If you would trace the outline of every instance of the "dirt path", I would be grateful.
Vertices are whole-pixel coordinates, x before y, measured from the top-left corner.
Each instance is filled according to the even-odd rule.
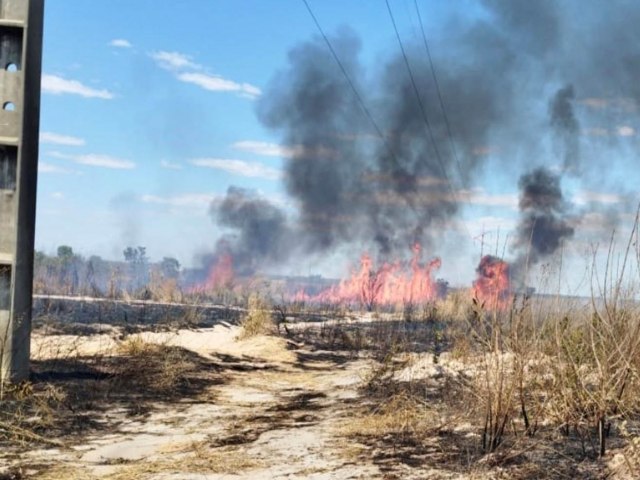
[[[183,331],[166,338],[166,334],[145,334],[145,341],[160,341],[188,348],[205,358],[212,369],[223,373],[225,381],[207,387],[195,398],[185,398],[171,403],[159,402],[145,415],[139,418],[114,408],[104,412],[101,422],[112,422],[115,427],[66,442],[64,448],[53,448],[22,452],[12,461],[14,478],[70,479],[101,478],[116,480],[133,478],[174,479],[229,479],[233,478],[274,479],[308,478],[313,479],[384,478],[376,466],[358,457],[364,447],[348,442],[340,433],[343,425],[349,421],[350,406],[358,397],[357,389],[367,368],[367,362],[341,353],[318,351],[274,337],[260,337],[238,342],[236,326],[195,331]]]

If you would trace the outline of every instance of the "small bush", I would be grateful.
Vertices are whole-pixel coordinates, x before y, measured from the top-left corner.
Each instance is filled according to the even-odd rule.
[[[243,339],[258,335],[271,334],[276,331],[276,325],[274,321],[271,309],[268,303],[257,293],[253,293],[249,296],[248,303],[248,310],[246,315],[241,321],[242,331],[239,338]]]
[[[164,394],[171,393],[188,383],[188,376],[197,367],[184,349],[164,344],[158,344],[145,341],[142,337],[136,336],[128,339],[119,345],[118,353],[126,357],[128,361],[118,364],[113,373],[112,381],[135,385],[138,390],[143,389],[150,393]]]

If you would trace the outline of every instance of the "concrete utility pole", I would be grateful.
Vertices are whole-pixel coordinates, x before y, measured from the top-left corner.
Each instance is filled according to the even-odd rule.
[[[0,380],[14,382],[26,379],[29,373],[32,292],[39,130],[41,70],[44,0],[0,0]]]

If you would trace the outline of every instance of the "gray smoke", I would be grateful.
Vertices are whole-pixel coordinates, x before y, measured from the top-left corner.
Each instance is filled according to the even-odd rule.
[[[555,129],[556,139],[560,141],[563,160],[563,171],[577,175],[579,172],[580,159],[579,136],[579,124],[574,112],[572,103],[575,97],[573,85],[569,85],[557,91],[550,105],[551,126]]]
[[[232,254],[235,271],[241,275],[251,275],[259,268],[273,263],[282,261],[287,255],[291,254],[295,241],[283,211],[264,198],[259,197],[251,191],[230,185],[224,199],[219,203],[214,203],[209,211],[218,225],[233,232],[222,236],[218,244],[215,258],[221,254]]]
[[[418,242],[429,247],[459,209],[460,190],[467,184],[480,160],[479,150],[487,145],[489,134],[494,125],[505,123],[510,109],[509,81],[481,66],[482,58],[469,51],[469,64],[454,65],[442,72],[443,97],[448,99],[447,113],[450,124],[455,126],[451,140],[436,94],[434,83],[423,51],[413,49],[409,59],[418,86],[419,101],[402,57],[392,58],[372,80],[367,81],[358,60],[359,42],[352,33],[343,31],[330,40],[368,110],[364,112],[351,86],[320,37],[300,45],[290,51],[288,67],[274,77],[258,107],[258,116],[265,125],[282,135],[283,143],[298,148],[298,155],[287,160],[285,180],[288,192],[300,205],[300,234],[309,251],[321,252],[345,242],[359,243],[365,248],[376,246],[381,255],[405,255],[413,243]],[[484,55],[507,69],[514,57],[499,51]]]
[[[628,156],[618,154],[622,140],[615,137],[616,124],[637,117],[640,94],[640,55],[636,47],[640,42],[640,5],[627,0],[614,0],[605,4],[546,0],[483,0],[483,14],[474,19],[454,18],[431,36],[434,62],[446,110],[445,119],[421,39],[412,44],[407,35],[405,46],[417,89],[417,95],[396,42],[389,44],[395,54],[368,70],[359,62],[361,43],[354,33],[344,29],[328,38],[367,109],[366,113],[322,38],[315,37],[290,49],[285,67],[274,76],[256,105],[258,119],[292,149],[285,161],[285,187],[299,209],[296,219],[287,218],[276,206],[263,203],[231,190],[229,206],[248,203],[256,208],[214,209],[216,221],[235,232],[233,247],[253,268],[282,259],[292,243],[302,252],[321,253],[349,243],[390,256],[404,256],[413,242],[421,242],[427,249],[439,245],[440,235],[460,211],[463,195],[483,178],[487,157],[502,171],[519,175],[521,221],[517,230],[516,255],[521,263],[529,249],[529,262],[536,263],[557,251],[562,242],[571,238],[580,216],[562,195],[560,175],[571,174],[584,188],[600,189],[604,179],[592,173],[614,162],[627,162]],[[556,175],[545,166],[561,162],[561,174]],[[558,159],[549,154],[549,146],[554,146]],[[388,42],[395,42],[389,23]],[[564,85],[550,93],[549,85]],[[240,220],[244,213],[254,220]]]
[[[363,133],[363,117],[356,99],[325,44],[315,41],[294,48],[289,54],[289,69],[276,75],[258,107],[258,115],[261,121],[270,128],[283,132],[285,143],[297,149],[296,155],[286,161],[286,191],[300,203],[300,229],[308,249],[323,251],[351,238],[359,236],[367,226],[359,214],[368,195],[365,175],[367,171],[367,156],[363,154],[360,143],[352,139]],[[352,34],[344,33],[333,40],[334,46],[347,70],[352,72],[353,80],[361,89],[357,59],[359,42]]]
[[[542,167],[523,175],[519,181],[520,194],[519,205],[521,213],[521,218],[517,231],[517,238],[515,246],[517,253],[517,258],[514,263],[512,272],[517,280],[522,280],[522,276],[527,268],[538,263],[542,259],[555,253],[561,246],[563,241],[571,238],[575,232],[568,212],[569,206],[563,197],[559,176]]]
[[[520,218],[516,233],[516,241],[513,248],[516,253],[511,272],[512,279],[522,285],[527,270],[558,251],[564,241],[574,236],[574,225],[578,218],[569,216],[574,206],[564,199],[561,187],[561,174],[556,174],[544,167],[539,167],[522,175],[518,183],[520,194],[519,202]],[[549,104],[550,123],[557,146],[556,152],[562,163],[561,172],[578,176],[580,163],[579,140],[579,125],[575,115],[572,103],[575,97],[573,85],[567,85],[556,92]]]

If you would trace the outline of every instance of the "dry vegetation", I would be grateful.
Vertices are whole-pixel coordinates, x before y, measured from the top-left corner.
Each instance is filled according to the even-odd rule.
[[[241,338],[247,338],[259,335],[266,335],[275,333],[276,326],[273,317],[271,306],[257,293],[251,293],[248,299],[248,308],[246,314],[242,319],[240,323],[242,329]]]
[[[110,409],[121,409],[127,415],[146,415],[155,401],[167,401],[200,394],[207,385],[222,381],[215,366],[188,350],[166,344],[149,343],[138,337],[130,337],[115,344],[115,348],[102,349],[85,356],[72,347],[52,350],[47,344],[46,360],[32,360],[32,380],[13,385],[6,385],[0,397],[0,441],[24,445],[35,444],[63,446],[63,439],[110,429],[112,426],[104,422],[104,413]]]
[[[81,467],[57,467],[49,470],[38,476],[39,480],[94,480],[99,478],[103,480],[126,480],[146,478],[152,478],[156,475],[169,472],[179,472],[183,474],[235,474],[239,472],[261,466],[261,462],[251,457],[239,447],[228,447],[213,449],[202,443],[192,443],[185,445],[180,445],[169,453],[179,455],[170,459],[132,462],[124,462],[121,468],[117,472],[105,475],[98,476]]]
[[[320,308],[282,302],[273,308],[266,292],[244,295],[246,308],[233,311],[240,327],[237,341],[263,341],[264,335],[284,335],[292,352],[276,357],[280,369],[271,376],[251,377],[270,367],[259,360],[212,353],[208,359],[170,342],[147,341],[139,330],[159,331],[158,325],[72,325],[55,322],[58,311],[49,311],[36,322],[36,329],[64,341],[46,347],[47,352],[34,352],[32,380],[0,390],[0,444],[29,448],[62,446],[87,435],[111,432],[116,427],[105,419],[114,408],[143,419],[156,407],[196,399],[216,404],[212,388],[227,382],[231,370],[242,381],[237,385],[267,385],[287,376],[294,387],[283,402],[229,423],[225,437],[176,445],[171,457],[123,463],[116,471],[98,477],[107,479],[152,478],[161,472],[202,473],[230,473],[264,467],[264,460],[248,454],[242,445],[254,443],[266,432],[306,427],[329,421],[338,456],[346,463],[375,465],[382,478],[458,478],[636,478],[640,477],[640,307],[637,292],[640,251],[635,227],[622,259],[612,268],[613,245],[607,253],[605,271],[598,276],[595,252],[592,302],[569,302],[559,297],[516,296],[508,310],[490,311],[463,291],[430,305],[407,305],[400,311],[355,312],[343,305]],[[346,369],[350,363],[367,360],[369,367],[358,372],[360,380],[356,398],[336,404],[322,391],[305,391],[321,376]],[[0,473],[0,478],[98,478],[82,466],[64,465],[27,474],[18,469]],[[168,318],[162,329],[170,331],[201,325],[200,311],[196,305],[181,318]],[[86,352],[86,338],[109,338],[98,353]],[[321,471],[306,465],[308,472]]]

